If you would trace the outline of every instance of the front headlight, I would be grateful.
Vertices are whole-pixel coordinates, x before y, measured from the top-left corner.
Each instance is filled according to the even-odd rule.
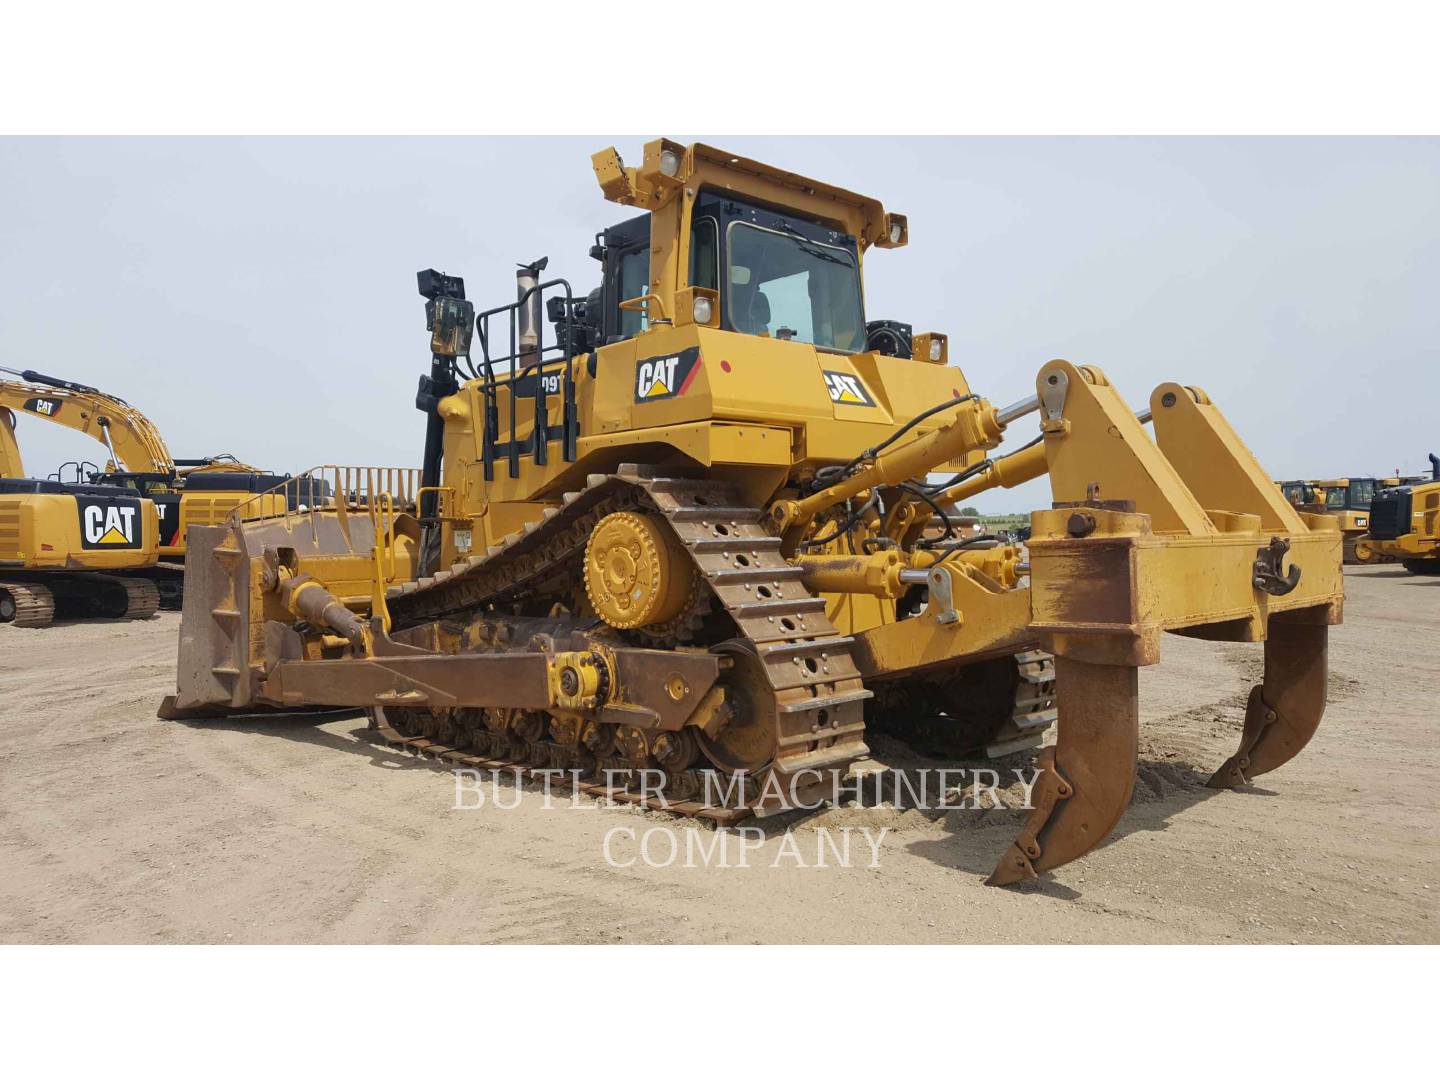
[[[943,342],[938,338],[932,338],[929,345],[929,358],[931,362],[939,362],[943,354]]]
[[[659,167],[662,174],[668,177],[674,177],[678,174],[680,163],[679,155],[668,149],[661,152],[659,158]]]
[[[710,325],[713,315],[713,305],[709,296],[697,295],[693,302],[693,319],[696,324]]]

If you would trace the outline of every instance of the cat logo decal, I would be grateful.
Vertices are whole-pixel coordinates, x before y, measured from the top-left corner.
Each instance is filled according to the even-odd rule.
[[[53,417],[59,413],[62,404],[61,400],[47,397],[34,397],[26,400],[23,405],[23,409],[45,417]]]
[[[637,363],[634,402],[640,403],[673,398],[683,395],[689,388],[700,369],[700,356],[698,347],[692,347],[679,353],[643,359]]]
[[[825,370],[822,374],[833,403],[871,407],[876,404],[864,384],[857,375],[846,372]]]
[[[119,499],[91,498],[76,496],[82,535],[82,547],[87,550],[108,549],[138,549],[141,545],[141,527],[140,504],[139,499]]]

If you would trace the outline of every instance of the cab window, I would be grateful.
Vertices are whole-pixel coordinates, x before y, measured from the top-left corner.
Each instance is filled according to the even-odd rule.
[[[703,218],[696,221],[692,227],[689,260],[689,284],[718,291],[718,226],[713,218]]]
[[[768,336],[787,337],[837,351],[856,352],[864,347],[864,324],[859,271],[854,255],[845,248],[812,240],[793,231],[787,232],[735,221],[728,224],[728,275],[726,299],[729,323],[739,332]]]
[[[620,300],[626,300],[645,295],[649,290],[649,276],[650,264],[648,247],[625,254],[620,260],[619,275]],[[623,309],[619,312],[619,328],[621,336],[627,338],[636,335],[648,326],[647,310]]]

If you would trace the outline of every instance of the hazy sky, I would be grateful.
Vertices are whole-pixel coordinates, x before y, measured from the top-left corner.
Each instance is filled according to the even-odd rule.
[[[1032,392],[1035,369],[1053,356],[1099,365],[1138,409],[1157,383],[1172,379],[1206,388],[1275,477],[1417,473],[1440,440],[1440,139],[775,139],[675,131],[876,197],[910,217],[911,245],[867,260],[867,317],[901,319],[950,334],[950,354],[977,390],[1001,405]],[[486,307],[513,297],[513,265],[543,256],[583,294],[599,280],[587,250],[596,231],[631,214],[602,200],[588,154],[612,142],[633,162],[645,138],[601,134],[586,139],[172,139],[0,140],[0,366],[31,368],[96,385],[131,401],[156,421],[179,458],[224,452],[281,472],[324,462],[419,465],[424,425],[412,399],[429,354],[414,272],[429,265],[465,277],[470,297]],[[80,456],[101,460],[98,443],[23,416],[19,440],[33,476]],[[983,510],[1027,509],[1049,501],[1044,482],[978,500]]]

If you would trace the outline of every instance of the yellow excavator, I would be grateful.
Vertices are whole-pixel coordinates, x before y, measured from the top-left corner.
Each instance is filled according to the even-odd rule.
[[[58,611],[61,615],[146,618],[159,606],[179,607],[186,528],[191,524],[220,522],[241,503],[287,480],[226,459],[174,460],[154,423],[123,400],[92,387],[29,370],[0,369],[0,621],[31,627],[48,626]],[[75,482],[64,483],[58,473],[45,480],[27,477],[16,435],[17,415],[30,416],[84,433],[102,443],[107,455],[104,468],[75,466]]]
[[[1368,532],[1357,544],[1363,562],[1399,560],[1407,571],[1419,575],[1440,575],[1440,457],[1432,453],[1429,457],[1432,472],[1428,480],[1416,479],[1385,487],[1378,492],[1372,504]]]
[[[1098,367],[1056,359],[1038,366],[1032,396],[996,407],[950,363],[946,335],[865,316],[861,271],[867,255],[907,244],[908,222],[873,199],[714,148],[651,141],[637,167],[607,148],[591,161],[604,196],[639,213],[599,235],[600,287],[579,296],[541,260],[520,267],[514,298],[476,313],[461,278],[422,271],[431,357],[416,398],[428,424],[419,473],[322,467],[292,481],[333,484],[329,505],[238,513],[190,533],[176,690],[159,715],[195,719],[267,708],[362,706],[379,739],[462,766],[568,770],[599,795],[725,823],[822,801],[871,768],[866,738],[876,730],[945,756],[1019,740],[1058,717],[1023,828],[988,880],[1011,884],[1074,860],[1105,840],[1130,802],[1138,762],[1138,668],[1158,662],[1166,633],[1264,647],[1264,677],[1251,691],[1239,745],[1210,781],[1218,789],[1242,785],[1292,759],[1315,734],[1325,703],[1328,628],[1342,618],[1341,535],[1334,519],[1291,507],[1203,389],[1165,381],[1137,415]],[[1033,513],[1026,547],[952,528],[951,509],[978,492],[1048,475],[1054,501]]]

